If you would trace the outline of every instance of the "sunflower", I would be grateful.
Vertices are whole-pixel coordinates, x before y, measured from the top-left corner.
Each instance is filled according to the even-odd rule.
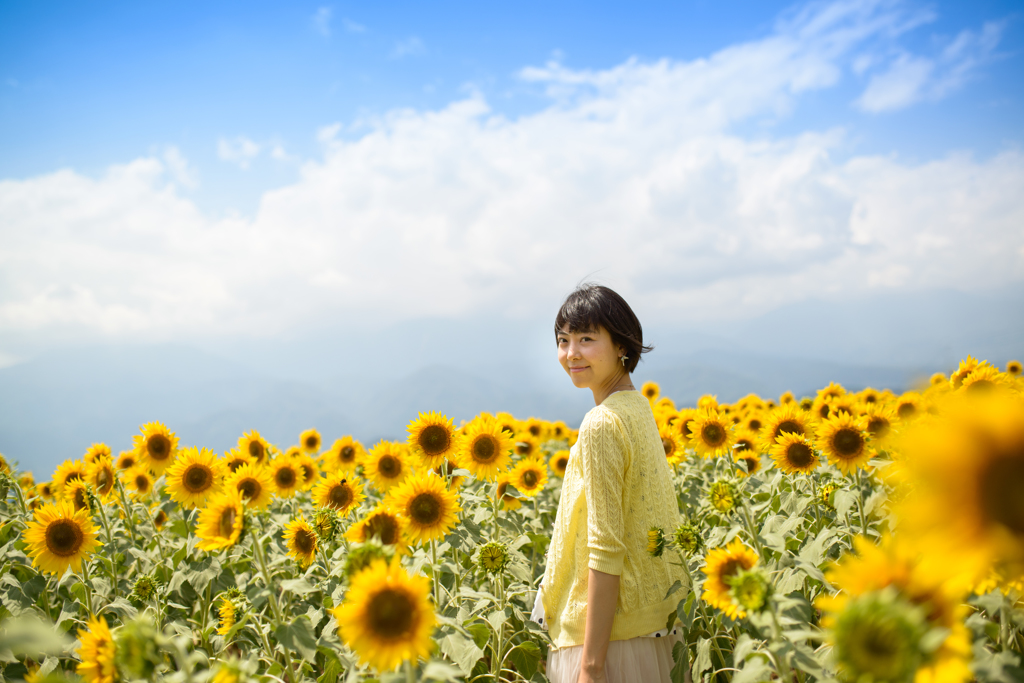
[[[863,468],[872,455],[872,451],[867,446],[867,437],[859,421],[846,412],[839,412],[819,425],[816,444],[818,449],[826,456],[829,462],[846,474],[859,467]]]
[[[362,491],[362,486],[354,475],[341,472],[335,472],[320,480],[313,489],[312,494],[314,503],[320,507],[328,507],[335,510],[342,515],[346,515],[363,501],[365,497]]]
[[[233,601],[225,596],[218,608],[219,625],[218,623],[217,633],[222,636],[226,636],[230,631],[236,622],[236,614],[237,608]]]
[[[134,499],[140,499],[146,497],[152,492],[154,485],[154,480],[153,476],[145,465],[140,464],[122,473],[122,480],[127,488],[132,489]]]
[[[540,440],[545,435],[544,422],[534,417],[530,417],[522,423],[522,429],[536,439]]]
[[[791,403],[795,403],[796,401],[795,395],[791,392],[787,391],[780,396],[778,401],[779,405],[785,405]]]
[[[233,546],[239,539],[243,529],[245,504],[239,490],[235,488],[228,488],[210,499],[208,506],[200,511],[196,531],[201,540],[196,544],[201,549],[210,551]]]
[[[366,543],[375,537],[384,545],[400,547],[403,543],[403,538],[406,525],[404,519],[381,502],[361,519],[350,527],[345,535],[346,539],[354,543]]]
[[[425,543],[434,539],[443,538],[458,520],[458,514],[461,510],[457,493],[448,490],[443,480],[431,473],[422,475],[414,475],[390,490],[388,496],[388,501],[392,508],[408,520],[408,536],[414,543]]]
[[[271,503],[274,486],[271,474],[266,467],[255,463],[243,465],[225,479],[224,489],[237,490],[245,500],[248,508],[258,510],[266,507]]]
[[[181,451],[178,458],[168,467],[165,473],[166,482],[165,490],[170,497],[188,510],[204,505],[209,497],[220,490],[223,477],[223,466],[214,453],[204,448],[188,447]]]
[[[292,445],[285,450],[284,456],[291,459],[299,457],[304,451],[299,445]]]
[[[520,461],[511,471],[508,476],[510,483],[526,497],[532,498],[542,490],[548,479],[546,466],[541,459],[528,458]]]
[[[81,564],[94,550],[99,544],[96,538],[96,531],[88,510],[75,511],[71,503],[64,500],[35,509],[33,521],[28,523],[23,535],[27,548],[27,553],[31,558],[32,562],[40,571],[62,576],[70,566],[76,572],[81,571]]]
[[[1007,362],[1005,372],[1010,375],[1016,377],[1020,376],[1022,373],[1022,365],[1020,361],[1016,360],[1011,360]]]
[[[86,466],[85,475],[85,481],[92,485],[95,493],[102,498],[106,499],[111,495],[116,483],[116,476],[113,462],[109,454],[97,456],[91,463]]]
[[[403,481],[411,473],[411,466],[408,456],[408,445],[401,443],[381,440],[362,458],[363,472],[365,477],[370,480],[378,491],[385,492],[393,486]]]
[[[941,418],[922,419],[900,439],[908,471],[908,479],[915,484],[915,492],[900,505],[899,514],[913,534],[927,537],[941,551],[973,558],[982,572],[991,566],[1005,564],[1010,579],[1024,576],[1024,505],[1021,493],[1024,489],[1024,399],[1008,391],[996,391],[981,395],[954,394],[942,405]]]
[[[37,496],[45,500],[49,500],[53,498],[55,493],[55,490],[52,482],[43,482],[36,485],[35,492]]]
[[[253,458],[237,448],[233,448],[225,453],[223,461],[223,469],[226,477],[233,473],[246,464],[257,463]]]
[[[565,439],[570,431],[567,425],[562,421],[556,421],[551,424],[551,435],[553,439],[558,440]]]
[[[720,512],[725,513],[733,509],[736,505],[736,498],[738,493],[734,485],[730,481],[723,480],[712,483],[709,489],[709,500],[713,508]]]
[[[766,415],[761,433],[762,441],[762,450],[769,451],[776,443],[778,438],[785,433],[812,436],[808,418],[800,408],[791,404],[774,409]]]
[[[895,434],[895,426],[898,420],[895,410],[888,404],[877,403],[868,407],[864,414],[864,428],[874,445],[882,449],[886,448]]]
[[[695,419],[697,415],[697,411],[692,409],[687,409],[679,412],[678,418],[674,421],[673,425],[685,445],[690,443],[694,433],[693,429],[695,425]]]
[[[294,459],[286,456],[281,456],[271,461],[267,467],[273,481],[276,494],[283,498],[292,497],[299,488],[302,481],[301,475]]]
[[[652,381],[648,381],[643,384],[641,388],[641,392],[652,405],[656,402],[660,394],[660,386],[656,383]]]
[[[352,436],[348,435],[336,440],[328,451],[323,457],[324,466],[327,471],[354,471],[357,465],[365,454],[365,450],[360,442],[354,440]]]
[[[758,564],[758,557],[756,552],[745,544],[737,537],[727,547],[710,550],[705,559],[705,566],[700,570],[708,576],[703,585],[704,591],[702,598],[710,605],[719,609],[732,619],[742,618],[746,615],[735,604],[730,594],[730,586],[726,580],[742,570],[749,570]]]
[[[966,377],[980,367],[988,365],[987,361],[980,361],[969,355],[966,359],[961,361],[957,370],[950,375],[950,384],[953,389],[959,389]]]
[[[79,653],[80,663],[76,666],[76,671],[86,683],[113,683],[118,677],[115,659],[116,647],[105,618],[91,616],[87,624],[87,629],[78,629],[78,636],[80,643]]]
[[[142,434],[133,437],[134,450],[140,462],[146,465],[148,469],[158,476],[169,466],[176,456],[178,443],[178,437],[160,422],[150,422],[140,427]]]
[[[93,443],[83,456],[82,460],[85,465],[91,464],[101,457],[111,457],[111,449],[105,443]]]
[[[749,476],[754,474],[761,470],[761,457],[757,450],[752,447],[747,447],[740,449],[734,447],[733,454],[734,463],[743,463],[744,467],[738,467],[736,471],[739,476]],[[743,437],[748,443],[752,443],[751,437]]]
[[[320,476],[320,470],[315,460],[309,454],[303,453],[293,458],[300,476],[300,481],[299,488],[302,490],[308,490],[314,485]]]
[[[115,467],[120,471],[124,471],[132,468],[139,462],[133,450],[128,451],[122,451],[119,455],[115,463]]]
[[[264,438],[255,430],[251,430],[238,439],[238,452],[247,457],[253,462],[260,463],[264,463],[268,458],[268,444]]]
[[[901,395],[897,401],[895,410],[899,418],[904,421],[912,420],[923,414],[924,410],[924,403],[922,397],[917,392],[909,391]]]
[[[465,436],[462,442],[460,462],[478,478],[494,481],[500,472],[506,468],[511,461],[511,453],[515,444],[512,437],[503,431],[500,423],[490,415],[484,414],[476,418],[467,425]]]
[[[716,409],[702,409],[697,414],[691,426],[692,437],[689,442],[696,452],[703,457],[711,457],[727,452],[731,449],[734,438],[729,421]]]
[[[648,538],[647,553],[654,557],[662,557],[666,543],[666,538],[663,530],[659,527],[654,526],[649,529],[648,534]]]
[[[502,431],[507,432],[510,437],[521,431],[519,422],[515,417],[508,413],[500,412],[495,416],[501,427]]]
[[[375,560],[365,569],[354,575],[342,605],[333,610],[341,638],[359,657],[361,662],[381,671],[394,670],[404,661],[428,657],[433,648],[433,634],[436,623],[434,608],[430,600],[430,580],[424,575],[411,576],[401,566],[396,557],[390,563],[383,559]]]
[[[978,368],[966,376],[963,380],[962,385],[959,391],[966,393],[978,393],[990,390],[998,386],[1005,387],[1012,383],[1011,377],[1002,373],[997,369],[989,364]]]
[[[540,441],[527,432],[522,432],[516,436],[513,450],[516,456],[520,458],[529,458],[538,456],[541,450]]]
[[[553,453],[549,461],[549,467],[554,474],[559,477],[564,477],[570,455],[570,451],[566,450],[561,450]]]
[[[827,386],[821,389],[817,393],[817,397],[825,399],[838,398],[845,395],[847,392],[843,386],[834,382],[830,382]]]
[[[489,573],[494,574],[500,573],[510,562],[510,556],[508,548],[505,544],[491,541],[479,547],[475,563],[482,570]]]
[[[85,477],[85,465],[79,460],[72,461],[66,460],[54,472],[52,481],[57,497],[64,497],[64,489],[71,480],[83,480]]]
[[[776,466],[784,472],[792,474],[799,472],[808,473],[820,466],[820,458],[815,452],[811,443],[806,437],[800,434],[785,432],[777,439],[776,443],[769,451]]]
[[[283,536],[289,556],[293,557],[302,567],[307,567],[313,562],[318,545],[318,538],[316,532],[306,521],[304,517],[300,517],[288,523],[285,527]]]
[[[755,434],[759,433],[764,424],[763,420],[764,416],[761,410],[755,410],[743,416],[740,423],[744,429]]]
[[[454,457],[460,449],[460,438],[450,419],[438,413],[432,412],[426,414],[420,413],[418,419],[412,422],[408,427],[409,437],[408,442],[414,454],[419,457],[428,469],[432,469],[441,463],[442,459]]]
[[[519,509],[522,505],[522,499],[506,493],[508,487],[511,482],[509,473],[504,473],[498,477],[495,495],[500,501],[501,509]]]
[[[73,480],[64,488],[64,499],[72,504],[75,511],[84,510],[89,513],[93,512],[90,505],[89,496],[89,485],[85,482],[81,480]]]
[[[672,466],[677,465],[685,459],[685,445],[677,431],[668,425],[664,425],[659,428],[659,434],[667,462]]]
[[[299,439],[299,444],[303,451],[307,453],[315,453],[319,451],[322,442],[320,434],[316,429],[309,429],[301,432]]]
[[[884,590],[923,612],[927,627],[943,629],[947,635],[938,648],[918,667],[915,681],[962,681],[970,679],[971,637],[964,621],[970,609],[965,603],[969,585],[960,573],[956,557],[935,555],[929,545],[910,538],[900,538],[898,542],[888,535],[877,541],[859,537],[854,538],[854,555],[848,554],[826,571],[827,580],[841,592],[834,596],[819,596],[814,605],[823,612],[822,624],[831,628],[834,644],[845,657],[840,657],[846,668],[858,669],[857,662],[885,662],[875,658],[850,660],[850,655],[857,652],[872,653],[856,645],[861,637],[851,623],[859,599],[877,595]],[[895,640],[887,647],[877,648],[876,655],[887,655],[899,641]],[[889,633],[892,629],[876,628],[877,633]]]

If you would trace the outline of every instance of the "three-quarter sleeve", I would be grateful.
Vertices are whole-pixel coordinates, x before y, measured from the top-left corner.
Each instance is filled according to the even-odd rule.
[[[594,415],[588,415],[588,420],[582,425],[579,437],[583,483],[587,505],[587,523],[589,558],[589,568],[613,575],[621,575],[626,551],[624,540],[623,485],[627,463],[627,448],[622,422],[610,411],[599,411]]]

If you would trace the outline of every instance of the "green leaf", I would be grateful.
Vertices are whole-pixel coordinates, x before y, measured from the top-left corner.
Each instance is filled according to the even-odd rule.
[[[752,683],[770,680],[773,672],[766,662],[764,657],[755,655],[745,662],[740,670],[733,676],[732,683]]]
[[[313,659],[317,651],[316,640],[313,628],[307,616],[303,615],[294,619],[291,623],[281,625],[275,632],[275,636],[279,643],[285,647],[298,652],[306,659]]]
[[[296,579],[290,579],[281,581],[279,585],[282,591],[288,591],[300,596],[304,596],[317,589],[304,578],[298,578]]]
[[[711,647],[711,639],[699,638],[697,644],[697,653],[692,672],[695,679],[700,679],[704,671],[712,670],[713,666],[710,655]]]
[[[488,625],[480,622],[474,622],[474,623],[466,625],[465,628],[471,635],[477,647],[482,649],[490,639],[491,635],[491,630]]]
[[[517,671],[526,678],[531,678],[537,671],[542,654],[539,646],[530,640],[519,644],[507,653],[507,657],[515,666]]]
[[[669,589],[666,594],[665,599],[667,599],[674,593],[682,588],[682,584],[680,580],[676,580]]]
[[[676,642],[673,647],[673,655],[674,665],[670,673],[670,677],[671,683],[686,683],[689,666],[687,646],[685,642]]]
[[[421,674],[420,680],[452,682],[460,681],[463,674],[469,674],[442,661],[434,659],[427,663]]]
[[[483,656],[482,643],[479,647],[472,637],[468,637],[456,632],[449,634],[440,640],[439,644],[442,652],[452,660],[465,675],[469,675],[477,661]],[[489,630],[484,624],[474,624],[483,628],[489,638]],[[486,643],[488,638],[482,642]]]

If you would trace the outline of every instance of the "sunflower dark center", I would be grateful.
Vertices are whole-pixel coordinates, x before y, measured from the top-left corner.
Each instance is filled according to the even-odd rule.
[[[556,465],[560,470],[564,471],[567,466],[568,459],[564,456],[556,459]]]
[[[162,461],[166,459],[170,456],[171,448],[171,444],[170,439],[162,434],[157,434],[150,436],[146,443],[147,452],[151,458],[158,461]]]
[[[312,450],[317,448],[319,444],[319,438],[315,436],[308,436],[305,441],[306,448]]]
[[[674,442],[670,439],[662,438],[663,449],[666,456],[670,456],[674,451]]]
[[[405,592],[389,588],[385,588],[371,598],[366,612],[371,630],[376,637],[386,640],[409,639],[413,627],[416,605],[409,595]]]
[[[811,464],[814,456],[811,448],[805,444],[797,442],[790,445],[787,451],[787,458],[792,465],[797,468],[804,468]]]
[[[247,461],[239,458],[228,462],[228,466],[229,470],[233,473],[239,469],[242,465],[246,464]]]
[[[278,486],[282,488],[290,488],[294,486],[296,482],[296,472],[290,467],[282,467],[277,469],[275,476],[275,481]]]
[[[200,493],[208,489],[213,484],[213,473],[205,466],[196,464],[189,467],[186,471],[182,479],[184,487],[192,493]]]
[[[439,455],[445,452],[449,448],[450,442],[450,436],[448,430],[442,426],[438,425],[431,425],[422,430],[419,440],[419,445],[426,455],[431,456]]]
[[[899,405],[897,412],[901,419],[907,419],[913,416],[917,411],[917,407],[913,403],[907,402]]]
[[[995,383],[987,379],[980,379],[967,386],[966,393],[979,394],[987,393],[996,387]]]
[[[294,541],[295,547],[300,553],[308,555],[313,553],[316,548],[316,536],[308,530],[300,528],[296,533],[294,537]]]
[[[526,470],[522,476],[522,483],[524,484],[524,488],[531,489],[535,487],[539,481],[539,477],[536,471],[532,470]]]
[[[394,518],[388,515],[376,515],[367,522],[365,529],[367,538],[375,536],[379,538],[381,543],[387,545],[394,544],[398,539],[398,526]]]
[[[76,554],[84,541],[84,534],[82,529],[75,521],[68,519],[59,519],[50,523],[47,528],[45,538],[47,549],[53,554],[60,557],[68,557]]]
[[[330,490],[328,498],[330,506],[339,509],[344,508],[350,504],[353,499],[353,493],[350,487],[346,483],[342,483],[335,486]]]
[[[702,439],[707,445],[712,447],[721,445],[726,440],[726,433],[724,428],[720,425],[716,423],[711,423],[703,426],[701,432]]]
[[[159,510],[155,516],[153,520],[154,525],[158,528],[162,526],[166,523],[167,519],[167,515],[163,510]]]
[[[529,455],[532,451],[532,445],[527,442],[518,442],[516,446],[516,450],[517,454],[522,455]]]
[[[231,536],[233,532],[237,516],[236,510],[232,507],[226,507],[221,513],[219,521],[219,535],[222,537],[227,538]]]
[[[129,469],[135,465],[135,461],[133,457],[125,457],[121,458],[119,467],[122,469]]]
[[[302,470],[302,474],[304,482],[308,483],[315,479],[316,475],[314,468],[307,463],[300,463],[300,467]]]
[[[258,462],[263,460],[265,453],[263,445],[258,441],[250,441],[248,448],[248,453]]]
[[[425,526],[433,524],[439,520],[441,511],[441,504],[435,494],[427,492],[418,494],[409,505],[409,516],[418,523]]]
[[[392,455],[383,455],[378,462],[378,470],[383,476],[390,479],[398,476],[401,474],[402,468],[400,460]]]
[[[742,451],[753,450],[753,445],[751,441],[745,438],[740,438],[742,439],[737,440],[734,450],[738,452]]]
[[[746,464],[747,472],[748,474],[756,471],[759,465],[759,461],[755,458],[751,457],[742,458]]]
[[[864,442],[863,438],[858,431],[848,428],[844,428],[837,431],[833,439],[833,445],[837,453],[841,456],[846,457],[850,457],[858,455],[863,450]]]
[[[741,566],[740,562],[736,559],[728,559],[722,566],[720,572],[720,576],[723,580],[736,574],[739,570]]]
[[[823,419],[827,418],[830,413],[830,406],[826,403],[827,404],[822,404],[818,411],[819,417]]]
[[[868,422],[867,429],[872,436],[879,439],[883,438],[888,435],[891,430],[891,424],[886,418],[879,416],[875,416]]]
[[[143,493],[143,494],[148,492],[150,487],[150,480],[148,476],[144,474],[140,474],[135,477],[135,486],[138,492]]]
[[[73,504],[76,510],[84,509],[88,507],[88,503],[85,488],[78,487],[74,493]]]
[[[1006,453],[994,460],[982,474],[980,484],[979,498],[986,517],[990,520],[1006,527],[1019,536],[1024,536],[1024,495],[1020,495],[1024,488],[1024,445],[1020,445],[1015,452]]]
[[[804,434],[804,430],[800,424],[793,420],[783,420],[776,428],[773,434],[773,438],[778,438],[781,434],[786,433]]]
[[[96,485],[98,490],[102,493],[107,493],[112,488],[113,482],[112,473],[107,469],[105,468],[100,470],[96,477]]]
[[[245,478],[238,482],[237,488],[247,500],[252,500],[257,497],[262,491],[262,486],[255,478]]]
[[[339,455],[339,459],[343,462],[348,463],[353,462],[355,458],[356,452],[355,448],[352,446],[343,446],[340,450]]]
[[[755,431],[759,431],[762,426],[762,422],[758,419],[755,418],[748,421],[748,426],[751,430]]]
[[[65,485],[69,484],[73,481],[82,479],[82,473],[76,471],[71,473],[64,479]]]
[[[532,425],[527,429],[531,435],[535,437],[539,437],[541,433],[541,427],[538,425]]]
[[[493,437],[485,434],[478,437],[473,443],[471,452],[474,460],[479,463],[489,463],[497,457],[498,453],[497,445]]]

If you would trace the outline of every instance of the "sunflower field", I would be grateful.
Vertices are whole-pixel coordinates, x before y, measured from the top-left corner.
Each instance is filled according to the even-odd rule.
[[[147,423],[119,455],[97,443],[41,481],[0,459],[0,676],[3,681],[52,682],[282,683],[380,681],[544,681],[548,633],[529,618],[543,569],[563,476],[577,433],[564,423],[484,413],[458,428],[444,415],[424,412],[408,425],[408,439],[366,446],[346,435],[328,444],[311,428],[285,449],[250,431],[226,454],[183,444],[165,424]],[[1024,381],[1018,361],[1001,369],[969,357],[951,375],[937,374],[915,392],[848,391],[834,382],[810,397],[746,397],[727,405],[705,395],[692,407],[677,406],[651,382],[641,388],[655,413],[684,521],[679,529],[649,529],[648,552],[686,568],[687,582],[673,586],[678,608],[664,618],[686,635],[676,647],[673,680],[738,683],[827,681],[945,683],[1024,680]]]

